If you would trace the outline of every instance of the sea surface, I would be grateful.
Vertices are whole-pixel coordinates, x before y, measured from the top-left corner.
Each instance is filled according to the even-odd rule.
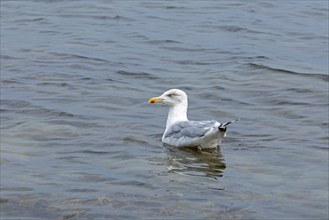
[[[200,1],[109,1],[105,0],[83,1],[11,1],[1,0],[1,219],[235,219],[287,219],[328,220],[328,86],[328,0]],[[216,151],[206,152],[163,145],[161,141],[168,110],[164,105],[148,105],[147,100],[172,88],[184,89],[189,95],[189,118],[195,120],[214,119],[223,122],[239,118],[239,122],[230,125],[227,136]]]

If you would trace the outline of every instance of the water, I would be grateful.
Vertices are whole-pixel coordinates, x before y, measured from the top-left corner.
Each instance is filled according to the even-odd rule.
[[[328,1],[187,1],[99,1],[1,1],[1,219],[102,219],[302,219],[328,219]],[[223,140],[219,152],[200,152],[190,149],[178,149],[162,145],[161,138],[165,124],[167,107],[148,105],[147,100],[171,88],[182,88],[189,94],[189,118],[194,120],[213,119],[226,121],[237,118],[242,120],[230,126],[227,138]]]

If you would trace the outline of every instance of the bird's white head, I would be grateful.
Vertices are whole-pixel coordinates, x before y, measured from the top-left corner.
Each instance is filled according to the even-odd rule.
[[[154,97],[148,100],[150,101],[147,101],[151,104],[158,103],[164,103],[172,107],[174,107],[182,104],[187,105],[187,99],[188,99],[187,95],[184,91],[177,89],[170,89],[162,94],[162,95],[158,97]]]
[[[179,121],[188,121],[187,117],[188,99],[187,95],[184,91],[177,89],[170,89],[162,94],[161,96],[151,98],[148,102],[152,104],[157,103],[163,103],[169,105],[169,110],[167,119],[166,128],[167,129],[173,125],[175,123]]]

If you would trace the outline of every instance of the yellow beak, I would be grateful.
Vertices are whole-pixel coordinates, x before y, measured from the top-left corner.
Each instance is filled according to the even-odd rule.
[[[154,98],[150,98],[148,101],[148,103],[152,104],[163,101],[163,98],[157,97],[152,97]]]

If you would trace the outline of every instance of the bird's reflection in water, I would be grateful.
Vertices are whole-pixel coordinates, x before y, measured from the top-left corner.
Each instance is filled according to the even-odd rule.
[[[226,166],[224,159],[220,151],[220,148],[204,151],[206,150],[200,150],[196,148],[191,148],[183,147],[179,148],[167,146],[169,158],[169,168],[170,172],[174,172],[183,174],[187,175],[202,176],[212,177],[214,178],[218,177],[222,177]]]

